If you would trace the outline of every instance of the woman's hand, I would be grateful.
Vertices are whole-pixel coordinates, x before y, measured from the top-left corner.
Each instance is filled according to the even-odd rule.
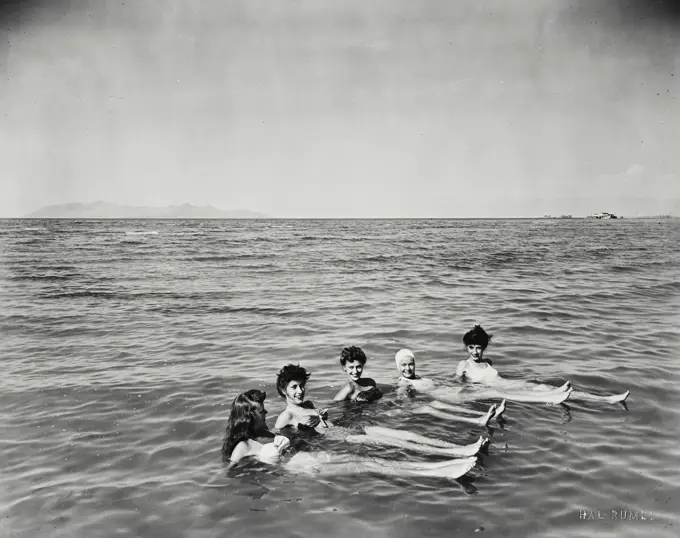
[[[276,448],[280,455],[284,450],[290,446],[290,441],[287,437],[279,435],[275,435],[273,443]]]
[[[281,454],[290,444],[290,442],[288,438],[284,436],[276,435],[273,442],[269,443],[263,445],[259,456],[259,460],[265,463],[274,465],[279,463]]]
[[[298,424],[302,424],[304,426],[311,428],[315,428],[320,422],[320,416],[316,413],[306,414],[298,419]]]

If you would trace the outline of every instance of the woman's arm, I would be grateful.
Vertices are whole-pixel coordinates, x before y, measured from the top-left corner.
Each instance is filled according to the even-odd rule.
[[[340,401],[349,399],[354,390],[354,388],[351,384],[347,384],[337,393],[333,399],[333,401]]]
[[[397,388],[397,396],[402,397],[408,397],[410,398],[416,395],[416,390],[414,386],[404,378],[400,377],[398,381]]]
[[[279,430],[282,429],[291,424],[293,418],[291,412],[286,408],[277,418],[275,425],[275,428]]]
[[[457,377],[461,377],[462,378],[464,376],[466,364],[467,360],[461,360],[458,364],[455,376]]]

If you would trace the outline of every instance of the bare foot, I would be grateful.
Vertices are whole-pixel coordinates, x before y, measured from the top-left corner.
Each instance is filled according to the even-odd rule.
[[[561,391],[566,391],[570,389],[571,387],[571,383],[570,381],[566,381],[565,383],[556,389],[556,390]]]
[[[506,409],[506,401],[504,398],[501,403],[497,408],[496,410],[493,418],[498,419],[501,417]]]
[[[497,406],[493,403],[486,414],[478,419],[477,423],[483,426],[486,426],[494,414],[496,410]]]
[[[470,449],[470,452],[465,455],[473,456],[477,455],[480,451],[488,446],[490,442],[490,439],[481,435],[476,443],[464,447]]]
[[[566,392],[556,392],[556,394],[549,397],[546,401],[552,404],[559,404],[564,402],[570,396],[573,391],[573,388],[569,388]]]
[[[463,450],[457,450],[458,457],[466,457],[475,456],[485,446],[485,442],[488,443],[488,439],[481,436],[476,443],[463,446]]]
[[[630,391],[626,391],[625,393],[617,395],[614,395],[607,398],[607,402],[612,403],[616,403],[623,402],[627,399],[630,394]]]

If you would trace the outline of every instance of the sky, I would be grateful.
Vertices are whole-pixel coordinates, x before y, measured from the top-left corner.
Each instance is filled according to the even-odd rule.
[[[443,0],[126,0],[55,0],[19,3],[0,12],[0,217],[19,217],[46,205],[95,201],[150,206],[209,204],[225,210],[244,209],[284,218],[406,218],[527,217],[609,211],[625,216],[680,214],[680,9],[672,1],[575,0],[571,1]]]

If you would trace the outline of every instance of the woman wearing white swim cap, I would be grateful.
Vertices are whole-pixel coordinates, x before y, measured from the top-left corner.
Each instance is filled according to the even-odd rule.
[[[491,418],[500,418],[505,410],[505,400],[498,406],[492,405],[486,413],[472,409],[448,404],[434,400],[416,408],[412,411],[419,414],[428,414],[448,420],[455,420],[480,425],[486,425]],[[429,394],[436,390],[434,382],[430,379],[421,377],[416,374],[415,354],[410,349],[400,349],[395,356],[395,363],[401,375],[397,382],[401,392],[411,396],[418,392]],[[454,415],[442,412],[443,410],[478,415],[474,418],[466,416]]]

